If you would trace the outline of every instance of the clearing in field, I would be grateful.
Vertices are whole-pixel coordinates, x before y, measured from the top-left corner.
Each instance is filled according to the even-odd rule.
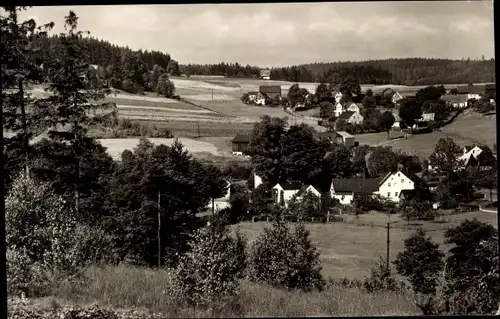
[[[121,159],[121,154],[126,150],[132,150],[138,146],[140,139],[138,138],[124,138],[120,139],[99,139],[102,145],[107,148],[107,151],[113,159],[117,160]],[[212,144],[205,142],[191,139],[183,138],[179,138],[179,142],[181,142],[188,151],[192,153],[209,153],[216,156],[224,156],[225,154],[218,149]],[[150,142],[156,145],[159,145],[163,144],[169,146],[176,140],[173,138],[147,138]]]

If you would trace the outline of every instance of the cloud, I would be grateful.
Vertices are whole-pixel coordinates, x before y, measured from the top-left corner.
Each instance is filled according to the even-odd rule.
[[[135,49],[161,50],[169,53],[181,63],[214,63],[224,61],[265,66],[282,65],[324,61],[357,60],[412,56],[452,58],[494,56],[493,14],[491,1],[429,1],[407,2],[310,3],[268,4],[233,4],[114,6],[42,7],[30,8],[25,14],[38,17],[38,23],[56,22],[56,32],[61,32],[64,15],[71,9],[79,16],[80,29],[91,31],[92,35],[119,45],[126,45]]]

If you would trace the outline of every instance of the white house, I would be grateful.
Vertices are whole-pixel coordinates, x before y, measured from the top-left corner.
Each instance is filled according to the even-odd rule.
[[[446,104],[451,106],[455,108],[463,108],[467,107],[468,103],[468,95],[464,94],[460,94],[458,95],[445,95],[441,97],[441,100],[445,100]]]
[[[264,80],[270,80],[270,76],[271,70],[269,69],[264,69],[260,70],[260,77]]]
[[[283,202],[286,208],[290,199],[300,191],[302,187],[300,184],[278,183],[271,189],[273,189],[274,201],[276,203],[281,203],[283,200]]]
[[[304,185],[304,187],[303,185],[297,194],[296,193],[297,199],[301,200],[305,194],[310,193],[314,194],[316,196],[321,198],[321,193],[312,185]]]
[[[343,107],[341,103],[337,101],[334,107],[334,115],[335,117],[339,117],[343,112],[344,111]]]
[[[342,92],[339,92],[341,91],[337,89],[333,91],[333,94],[332,94],[335,99],[336,102],[339,103],[340,103],[341,100],[343,96]]]
[[[422,184],[420,178],[412,174],[406,174],[400,171],[393,173],[388,173],[384,178],[369,178],[365,179],[361,178],[341,179],[333,179],[330,191],[333,198],[335,198],[339,200],[341,204],[350,205],[355,194],[377,196],[377,195],[394,202],[398,203],[400,200],[401,191],[413,191]]]
[[[347,106],[346,110],[349,111],[351,111],[359,114],[361,110],[359,106],[356,103],[352,102]]]
[[[365,179],[361,178],[352,178],[348,179],[332,179],[332,183],[330,188],[331,196],[339,201],[342,205],[351,205],[355,194],[366,195],[374,195],[378,194],[378,188],[381,178],[369,178]]]
[[[423,113],[422,116],[422,121],[434,121],[435,117],[435,113],[431,112],[432,113]]]
[[[394,93],[391,98],[391,101],[395,104],[396,104],[401,100],[404,98],[399,94],[401,93],[398,92],[394,92]]]
[[[254,187],[255,189],[263,183],[261,177],[254,173]]]
[[[471,147],[473,148],[468,147],[464,147],[463,152],[464,152],[463,155],[458,158],[458,160],[462,161],[464,167],[468,165],[470,163],[471,159],[477,159],[477,158],[483,151],[480,147],[476,146]]]
[[[380,196],[397,203],[400,201],[400,196],[402,191],[405,190],[414,191],[419,185],[420,187],[421,180],[418,176],[411,174],[406,174],[400,171],[396,172],[387,174],[384,178],[380,183],[378,191]]]

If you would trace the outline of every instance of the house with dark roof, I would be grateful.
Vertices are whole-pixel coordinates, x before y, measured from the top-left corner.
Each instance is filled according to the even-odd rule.
[[[271,70],[269,69],[261,69],[260,72],[260,78],[266,80],[270,80],[270,76]]]
[[[474,85],[470,84],[466,86],[461,86],[457,87],[458,94],[463,94],[467,96],[467,100],[472,99],[474,99],[479,100],[484,93],[485,91],[485,86],[483,85]]]
[[[232,153],[235,155],[245,155],[247,154],[248,146],[250,142],[250,136],[249,134],[241,133],[237,133],[235,137],[233,138],[232,143]]]
[[[355,194],[360,195],[375,195],[378,191],[381,178],[351,178],[349,179],[332,179],[332,182],[330,190],[332,197],[338,199],[341,204],[346,205],[350,205],[352,202]]]
[[[272,189],[273,195],[273,199],[275,203],[284,205],[285,207],[288,206],[288,203],[292,197],[298,193],[301,189],[303,185],[302,184],[288,183],[283,182],[281,183],[277,183]]]
[[[356,124],[360,124],[363,122],[364,118],[360,113],[352,111],[346,111],[341,113],[336,122],[336,127],[338,122],[339,123],[343,123],[342,122],[351,124],[356,125]]]
[[[424,182],[417,175],[409,173],[403,173],[401,170],[393,173],[388,173],[385,177],[369,178],[333,179],[330,191],[331,191],[332,197],[339,200],[341,204],[350,205],[355,194],[362,195],[379,196],[393,202],[398,203],[401,198],[400,196],[402,191],[413,191],[427,188]]]
[[[441,100],[444,100],[448,106],[451,106],[455,108],[462,108],[467,107],[468,103],[468,95],[466,94],[459,94],[457,95],[445,95],[441,97]]]
[[[262,85],[260,86],[259,87],[259,92],[270,99],[282,98],[281,97],[281,93],[282,93],[280,85]]]

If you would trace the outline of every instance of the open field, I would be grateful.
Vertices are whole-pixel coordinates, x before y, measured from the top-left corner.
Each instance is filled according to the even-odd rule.
[[[345,277],[362,279],[370,274],[370,270],[375,264],[380,256],[386,257],[387,232],[385,225],[389,220],[387,215],[379,213],[369,213],[371,214],[360,215],[358,220],[352,220],[355,216],[346,216],[349,222],[334,222],[327,224],[305,224],[311,232],[311,240],[319,250],[322,263],[324,277],[340,278]],[[461,214],[446,216],[443,222],[420,222],[413,228],[422,227],[443,250],[447,248],[444,243],[443,229],[456,225],[462,220],[476,218],[484,222],[489,222],[496,226],[497,214],[478,212],[470,212]],[[390,231],[390,259],[394,260],[399,252],[404,250],[404,239],[411,235],[415,230],[403,229],[406,222],[401,220],[398,216],[392,215],[389,221],[396,223]],[[262,222],[246,222],[238,224],[240,229],[250,242],[257,237],[268,223]]]
[[[108,153],[115,159],[120,159],[122,152],[128,149],[133,150],[139,143],[139,138],[124,138],[122,139],[99,139],[102,145],[107,148]],[[217,149],[213,144],[201,141],[191,139],[183,138],[179,138],[179,140],[185,147],[189,152],[194,153],[209,153],[216,156],[224,156],[225,154]],[[174,142],[174,138],[169,139],[165,138],[149,138],[149,141],[154,144],[157,145],[163,144],[169,146]]]
[[[453,123],[442,128],[441,132],[455,139],[460,139],[468,141],[471,143],[476,142],[483,143],[491,147],[496,143],[496,115],[485,116],[472,112],[468,112],[458,117]]]
[[[87,269],[83,283],[79,285],[68,283],[61,283],[54,293],[54,297],[31,300],[29,308],[52,310],[63,305],[76,305],[88,306],[93,303],[97,303],[101,307],[109,307],[120,313],[128,312],[128,316],[124,315],[119,318],[147,318],[130,313],[132,308],[140,313],[148,315],[156,314],[158,318],[175,318],[214,317],[211,313],[181,307],[173,302],[167,295],[170,285],[171,276],[168,270],[162,269],[158,270],[126,266],[91,267]],[[420,313],[414,304],[412,296],[390,292],[384,293],[369,294],[359,289],[349,289],[336,286],[331,286],[321,292],[300,292],[288,291],[242,281],[240,285],[240,293],[236,301],[240,307],[225,307],[222,313],[214,316],[217,317],[273,317],[290,316],[294,317],[311,316],[362,316],[379,315],[383,316],[400,315],[419,315]]]

